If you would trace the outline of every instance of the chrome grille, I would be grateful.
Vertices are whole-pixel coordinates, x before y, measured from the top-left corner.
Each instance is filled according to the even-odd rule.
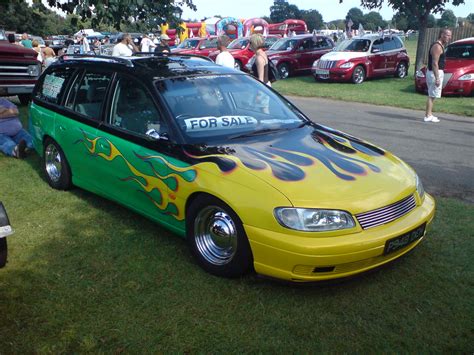
[[[367,212],[361,213],[356,215],[357,220],[363,229],[367,229],[391,222],[405,215],[414,209],[416,206],[414,195],[411,195],[404,199],[393,204],[374,210]]]
[[[318,64],[318,68],[323,69],[329,69],[335,67],[337,61],[324,60],[320,60]]]
[[[30,77],[30,75],[28,72],[28,63],[27,65],[23,65],[13,64],[14,65],[6,64],[0,64],[0,77],[25,76]]]

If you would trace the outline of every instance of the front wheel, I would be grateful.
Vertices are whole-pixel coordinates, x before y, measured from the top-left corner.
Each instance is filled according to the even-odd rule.
[[[50,186],[59,190],[68,190],[72,185],[70,168],[66,158],[62,150],[58,144],[51,139],[47,139],[44,144],[43,169],[46,175],[47,180]]]
[[[200,266],[209,273],[219,276],[228,277],[239,277],[249,272],[253,266],[253,258],[248,240],[239,217],[232,209],[223,202],[216,198],[208,195],[204,195],[197,198],[191,205],[187,213],[186,222],[187,240],[191,251]]]
[[[278,69],[280,76],[281,79],[285,79],[289,77],[290,71],[289,65],[287,63],[283,63],[279,65],[278,65],[277,69]]]
[[[396,71],[395,76],[399,78],[404,78],[407,76],[408,70],[407,64],[404,62],[400,62],[397,67]]]
[[[355,84],[360,84],[364,82],[365,78],[365,70],[362,66],[358,65],[354,70],[352,74],[352,82]]]

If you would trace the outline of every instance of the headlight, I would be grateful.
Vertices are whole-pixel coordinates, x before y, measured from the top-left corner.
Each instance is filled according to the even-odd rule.
[[[275,209],[275,215],[280,224],[291,229],[303,231],[327,231],[345,229],[355,227],[355,223],[350,214],[344,211],[334,210],[314,209],[296,208],[283,207]]]
[[[474,74],[464,74],[466,75],[462,75],[458,80],[464,81],[467,80],[474,80]]]
[[[28,74],[31,76],[39,76],[40,74],[40,65],[29,65],[28,68]]]
[[[417,70],[416,73],[416,77],[420,78],[424,78],[425,77],[424,73],[420,70]]]
[[[420,178],[416,174],[416,189],[421,200],[422,198],[423,200],[425,192]]]
[[[317,68],[319,64],[319,60],[315,60],[317,61],[314,61],[312,67]]]
[[[351,68],[355,65],[354,64],[353,62],[347,62],[345,63],[341,65],[340,64],[340,68]]]

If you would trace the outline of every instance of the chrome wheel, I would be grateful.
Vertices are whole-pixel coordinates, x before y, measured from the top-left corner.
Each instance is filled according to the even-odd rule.
[[[49,144],[45,150],[45,165],[46,171],[49,177],[53,182],[57,182],[60,180],[62,172],[62,165],[60,152],[54,144]]]
[[[194,227],[195,242],[198,251],[205,260],[210,263],[218,266],[228,264],[233,258],[237,249],[237,229],[235,224],[231,217],[222,209],[217,206],[208,206],[199,211],[196,217]]]
[[[278,66],[278,70],[280,74],[281,79],[285,79],[289,77],[289,68],[287,64],[282,64]]]
[[[365,71],[363,67],[359,66],[357,66],[354,70],[352,77],[352,79],[353,83],[358,84],[362,83],[364,81],[365,77]]]
[[[406,64],[402,62],[402,63],[399,64],[397,68],[397,72],[396,74],[398,78],[403,78],[407,76],[407,68]]]

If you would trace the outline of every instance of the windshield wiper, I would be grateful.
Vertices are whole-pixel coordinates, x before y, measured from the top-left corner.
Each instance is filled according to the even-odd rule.
[[[228,138],[232,140],[235,139],[249,137],[267,134],[267,133],[279,131],[284,130],[286,129],[278,128],[265,128],[267,129],[256,130],[258,131],[249,132],[232,136],[231,136]]]

